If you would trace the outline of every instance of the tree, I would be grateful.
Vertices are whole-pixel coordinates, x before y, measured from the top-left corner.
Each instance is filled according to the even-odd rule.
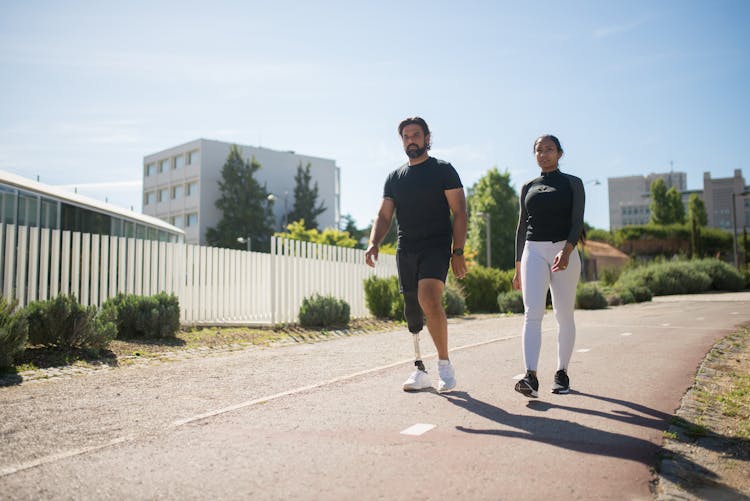
[[[669,224],[670,220],[670,209],[667,197],[667,189],[663,179],[658,178],[650,185],[650,195],[651,199],[650,208],[650,222],[657,225],[662,225]]]
[[[250,161],[243,160],[237,146],[233,145],[222,169],[222,178],[219,182],[220,197],[215,204],[223,216],[215,228],[209,228],[206,233],[206,239],[209,245],[227,248],[244,249],[246,244],[238,242],[238,238],[250,238],[253,244],[258,243],[257,248],[264,248],[268,246],[269,238],[273,231],[272,203],[267,199],[267,190],[265,185],[261,186],[253,176],[262,167],[254,158]]]
[[[700,234],[702,227],[706,226],[707,222],[707,215],[705,206],[702,200],[696,193],[690,195],[688,203],[688,221],[690,229],[690,241],[691,257],[702,257],[702,250]]]
[[[688,203],[688,221],[692,221],[695,220],[699,226],[706,226],[708,222],[707,213],[703,199],[694,193],[690,195]]]
[[[326,209],[322,201],[316,208],[318,193],[318,185],[317,181],[312,189],[310,186],[311,180],[311,164],[309,163],[303,168],[300,161],[295,177],[294,206],[287,216],[287,221],[295,221],[304,220],[306,229],[318,228],[317,216],[323,213]]]
[[[669,224],[675,223],[684,224],[685,222],[685,209],[683,204],[681,195],[675,187],[671,187],[666,193],[668,208],[669,206],[669,217],[670,219]]]
[[[348,232],[357,242],[356,248],[366,249],[367,244],[367,240],[369,237],[369,232],[367,228],[361,229],[357,229],[356,222],[350,214],[346,214],[341,217],[340,224],[340,229],[345,232]]]
[[[494,268],[509,269],[514,268],[515,256],[515,236],[518,214],[518,197],[514,189],[511,185],[510,174],[507,170],[501,174],[495,166],[490,170],[469,189],[468,206],[469,216],[468,246],[478,252],[477,259],[479,263],[486,266],[486,231],[487,227],[485,218],[477,215],[480,213],[489,214],[490,228],[490,237],[491,263]]]
[[[329,245],[352,248],[356,247],[357,241],[352,238],[348,232],[331,228],[327,228],[320,232],[315,228],[307,229],[303,220],[298,220],[287,225],[287,232],[283,233],[276,233],[275,236],[297,240]]]

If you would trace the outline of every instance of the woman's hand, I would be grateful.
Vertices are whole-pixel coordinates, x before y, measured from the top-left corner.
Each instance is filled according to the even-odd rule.
[[[520,266],[520,262],[516,262],[515,265],[515,272],[512,281],[512,286],[514,290],[521,290],[521,281]]]
[[[566,242],[565,246],[555,257],[551,269],[552,272],[563,271],[566,269],[569,263],[569,257],[573,249],[573,247],[570,243]]]

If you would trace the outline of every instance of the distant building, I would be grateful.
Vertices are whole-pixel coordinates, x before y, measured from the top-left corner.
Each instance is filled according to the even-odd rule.
[[[222,168],[231,150],[232,143],[203,139],[199,139],[145,156],[143,164],[143,213],[165,220],[174,226],[184,229],[186,243],[205,244],[206,230],[217,225],[222,216],[215,204],[220,196],[219,184]],[[322,202],[326,209],[317,219],[319,227],[338,227],[340,216],[340,170],[334,160],[297,154],[292,151],[280,151],[244,145],[237,145],[243,158],[248,160],[254,157],[261,166],[255,175],[261,186],[265,184],[269,194],[275,197],[274,207],[275,229],[281,230],[285,222],[285,214],[292,210],[294,203],[295,176],[299,165],[304,167],[309,163],[311,167],[311,186],[318,185],[318,204]]]
[[[650,217],[650,185],[657,179],[663,179],[667,188],[675,187],[679,191],[683,193],[686,189],[687,174],[683,172],[669,172],[657,174],[653,173],[646,176],[633,176],[608,178],[608,185],[610,229],[615,230],[627,226],[648,224]],[[686,198],[682,202],[687,203]]]
[[[658,178],[663,178],[668,190],[673,185],[679,192],[687,213],[689,197],[696,193],[704,202],[708,218],[708,226],[732,231],[733,226],[732,213],[732,193],[735,193],[736,227],[740,234],[743,229],[750,226],[750,195],[742,196],[741,194],[750,190],[747,185],[740,169],[735,169],[733,177],[712,179],[710,172],[703,172],[703,190],[686,190],[686,174],[681,172],[673,172],[662,174],[651,174],[647,176],[633,176],[612,178],[608,178],[610,222],[610,229],[615,230],[625,226],[647,224],[650,219],[650,184]]]
[[[77,232],[172,242],[182,242],[184,238],[184,231],[159,219],[138,213],[110,204],[44,184],[4,171],[0,171],[0,223],[65,230]]]
[[[748,190],[741,169],[734,169],[734,177],[712,179],[709,172],[704,172],[703,179],[703,198],[708,217],[708,226],[721,228],[732,231],[733,226],[731,205],[733,192],[735,194],[736,228],[741,233],[743,228],[750,226],[750,196],[740,196],[740,194]]]

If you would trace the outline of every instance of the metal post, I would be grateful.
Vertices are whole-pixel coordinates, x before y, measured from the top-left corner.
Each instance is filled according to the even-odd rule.
[[[486,228],[486,253],[487,267],[490,268],[491,266],[491,231],[490,214],[485,212]]]
[[[734,192],[732,192],[732,202],[731,206],[732,212],[732,218],[733,228],[732,232],[733,240],[733,248],[734,262],[735,268],[739,270],[738,250],[737,245],[737,240],[736,213],[736,196]]]

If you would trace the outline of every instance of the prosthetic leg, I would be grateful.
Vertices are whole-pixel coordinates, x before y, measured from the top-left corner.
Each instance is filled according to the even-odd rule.
[[[417,369],[423,372],[427,372],[421,358],[420,349],[419,334],[424,325],[424,316],[418,301],[417,291],[410,292],[404,292],[404,313],[409,331],[413,334],[413,338],[415,354],[415,365]]]

